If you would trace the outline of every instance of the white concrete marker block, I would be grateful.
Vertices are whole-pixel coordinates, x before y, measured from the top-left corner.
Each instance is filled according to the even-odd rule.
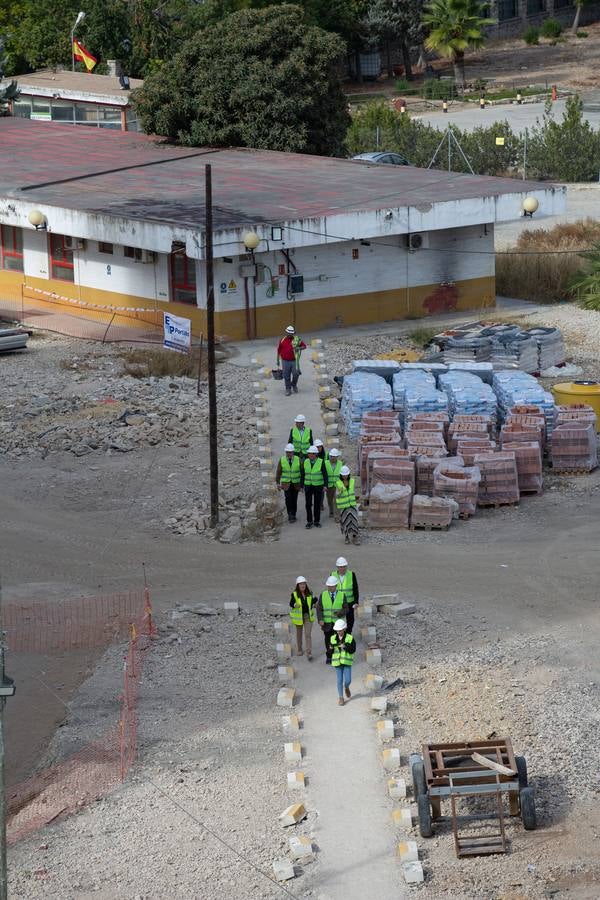
[[[380,689],[383,685],[384,680],[383,676],[376,674],[372,673],[368,673],[365,677],[365,685],[368,690],[375,691]]]
[[[374,697],[371,701],[371,709],[376,712],[380,714],[384,714],[387,710],[387,697]]]
[[[302,862],[308,862],[315,858],[311,839],[305,835],[294,835],[289,838],[289,843],[290,853],[293,859]]]
[[[281,688],[277,695],[277,706],[287,708],[292,708],[294,704],[295,694],[295,690],[292,688]]]
[[[406,798],[407,790],[406,782],[403,778],[397,777],[393,777],[388,780],[388,791],[391,798],[398,800]]]
[[[375,626],[371,625],[360,628],[360,634],[361,632],[361,637],[365,642],[370,643],[375,642],[377,638],[377,631]]]
[[[416,841],[409,840],[398,843],[398,852],[402,863],[413,862],[418,862],[418,846]]]
[[[334,413],[332,412],[325,412],[322,417],[325,424],[335,424],[336,422],[336,417]]]
[[[400,752],[398,748],[390,748],[384,750],[382,754],[382,760],[384,768],[389,771],[394,771],[400,767]]]
[[[310,344],[311,348],[319,349],[323,347],[323,341],[322,339],[312,338]]]
[[[367,663],[370,667],[375,668],[381,666],[382,658],[381,651],[378,647],[373,649],[368,649],[365,654]]]
[[[282,812],[279,817],[280,824],[284,827],[287,827],[296,824],[306,816],[306,809],[302,803],[297,803],[291,805]]]
[[[284,744],[285,761],[289,763],[300,763],[302,759],[302,751],[300,742],[291,742]]]
[[[416,612],[416,607],[414,604],[406,602],[401,602],[401,603],[386,605],[379,607],[380,612],[391,617],[395,618],[412,614]]]
[[[277,667],[278,675],[278,679],[280,683],[287,684],[291,683],[294,679],[295,675],[293,667],[290,666],[281,665]]]
[[[338,435],[339,431],[339,427],[337,423],[333,424],[327,424],[325,427],[325,431],[326,435]]]
[[[373,606],[366,604],[367,605],[360,604],[356,609],[356,616],[363,624],[367,624],[373,620]]]
[[[274,616],[288,616],[289,612],[289,607],[287,607],[283,604],[270,602],[268,605],[267,611],[269,615]]]
[[[412,861],[401,864],[405,880],[407,884],[416,884],[424,882],[424,874],[422,864],[418,861]]]
[[[230,601],[232,602],[224,602],[224,608],[225,614],[228,620],[232,620],[239,615],[239,604],[236,602]]]
[[[291,861],[283,857],[273,861],[273,868],[276,880],[279,882],[283,882],[291,879],[295,877],[294,867]]]
[[[399,594],[396,593],[392,594],[388,594],[374,595],[371,599],[372,605],[378,609],[383,606],[390,605],[399,603]]]
[[[295,790],[302,790],[305,786],[305,777],[303,772],[297,771],[299,772],[291,772],[287,774],[287,783],[288,789]]]
[[[392,818],[395,825],[401,828],[410,829],[413,823],[411,811],[409,807],[402,807],[392,811]]]
[[[277,642],[275,647],[278,659],[282,660],[286,660],[290,659],[291,655],[291,643],[281,643]]]
[[[377,721],[376,726],[377,731],[379,739],[383,741],[393,739],[394,735],[394,724],[392,720],[387,719]]]
[[[282,723],[283,734],[286,736],[296,736],[300,730],[300,725],[298,716],[294,715],[287,716],[283,716]]]
[[[276,621],[274,624],[274,631],[276,637],[288,637],[290,630],[290,626],[288,621]]]
[[[261,418],[257,418],[256,423],[256,428],[259,433],[266,433],[269,429],[269,423],[265,420]]]
[[[270,446],[271,440],[270,433],[259,433],[258,436],[258,443],[260,447],[266,447]]]

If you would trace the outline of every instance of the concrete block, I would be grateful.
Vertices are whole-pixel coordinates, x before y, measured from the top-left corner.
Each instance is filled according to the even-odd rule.
[[[293,667],[290,666],[281,665],[277,667],[278,675],[278,679],[280,683],[285,684],[289,684],[294,680],[295,674]]]
[[[295,790],[303,789],[305,786],[305,777],[303,772],[297,771],[299,772],[291,772],[287,774],[287,783],[288,789]]]
[[[398,852],[402,863],[411,862],[418,862],[418,846],[416,841],[409,840],[409,841],[398,842]]]
[[[369,604],[360,604],[356,609],[356,615],[362,624],[370,623],[373,619],[373,606]]]
[[[290,853],[293,859],[302,862],[311,862],[314,858],[314,854],[312,841],[307,835],[292,835],[289,839],[289,843]]]
[[[290,643],[285,643],[277,642],[275,646],[277,658],[281,660],[287,660],[291,658],[292,652]]]
[[[268,421],[262,418],[257,418],[256,423],[256,428],[259,433],[266,433],[269,429],[269,425]]]
[[[386,719],[377,721],[376,726],[378,737],[383,741],[393,739],[394,735],[394,724],[392,720]]]
[[[327,384],[318,386],[318,392],[320,400],[322,401],[328,398],[331,394],[331,387]]]
[[[224,603],[224,608],[225,614],[228,620],[232,620],[239,615],[239,603],[232,601]]]
[[[280,824],[284,827],[287,827],[296,824],[307,816],[306,809],[302,803],[297,803],[291,805],[282,812],[279,817]]]
[[[255,392],[261,392],[265,390],[266,388],[266,384],[264,381],[260,380],[258,381],[253,381],[252,385]]]
[[[283,734],[286,736],[296,736],[300,730],[300,723],[297,715],[290,715],[288,716],[283,716],[282,723]]]
[[[291,742],[284,744],[285,761],[289,763],[300,763],[302,759],[302,750],[300,742]]]
[[[331,412],[325,412],[322,417],[325,424],[335,424],[336,422],[336,418],[335,413]]]
[[[424,882],[424,874],[422,864],[418,861],[411,861],[402,864],[402,869],[405,880],[407,884],[416,884]]]
[[[373,691],[379,690],[383,687],[384,680],[383,676],[372,673],[368,673],[365,677],[365,685],[367,689]]]
[[[391,798],[398,800],[406,798],[407,790],[406,782],[403,778],[397,777],[393,777],[388,780],[388,791]]]
[[[375,668],[380,666],[382,661],[382,656],[381,651],[378,647],[373,649],[368,649],[365,654],[367,663],[370,667]]]
[[[394,771],[400,767],[400,752],[398,748],[383,749],[382,760],[384,768],[388,771]]]
[[[385,714],[387,710],[387,697],[379,696],[372,698],[371,703],[371,709],[381,714]]]
[[[400,807],[392,811],[392,819],[395,825],[401,828],[409,829],[412,828],[412,818],[411,809],[408,807]]]
[[[288,637],[290,632],[290,623],[287,621],[276,621],[274,624],[274,632],[276,637]]]
[[[333,424],[327,424],[325,427],[325,431],[326,435],[338,435],[339,431],[339,427],[337,423]]]
[[[411,603],[402,601],[404,602],[385,604],[378,606],[379,611],[384,614],[394,618],[409,615],[416,612],[416,606]]]
[[[277,695],[277,706],[285,708],[292,708],[294,704],[295,694],[295,689],[291,688],[281,688]]]
[[[260,419],[265,419],[267,415],[267,408],[265,404],[257,404],[254,409],[255,415]]]
[[[295,877],[295,873],[293,865],[289,859],[282,857],[273,861],[273,869],[277,882],[283,882],[289,880]]]
[[[374,595],[371,599],[372,605],[379,610],[380,607],[399,603],[399,594],[395,593],[391,594]]]
[[[258,442],[259,446],[264,447],[269,447],[271,442],[271,438],[270,433],[258,433]]]
[[[323,403],[326,409],[336,412],[335,411],[339,410],[340,406],[339,399],[330,397],[325,399]]]
[[[319,368],[316,373],[316,381],[318,385],[323,385],[329,383],[330,379],[328,374],[326,370]]]
[[[361,627],[360,631],[361,637],[366,643],[371,643],[375,642],[377,638],[377,634],[376,627],[372,625]]]
[[[310,344],[311,348],[319,349],[323,348],[324,344],[322,339],[312,338]]]
[[[284,616],[288,617],[289,611],[289,607],[285,606],[284,604],[272,602],[268,604],[267,611],[269,615],[276,616]]]

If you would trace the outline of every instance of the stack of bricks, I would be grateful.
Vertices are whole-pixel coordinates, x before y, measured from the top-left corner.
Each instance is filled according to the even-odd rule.
[[[551,459],[553,468],[560,472],[590,472],[598,466],[597,444],[595,427],[592,423],[574,422],[559,425],[553,430],[551,444]]]
[[[515,406],[508,411],[501,433],[501,442],[508,441],[525,441],[538,440],[543,453],[546,440],[546,421],[543,411],[533,412],[522,412],[518,410],[534,410],[540,408],[525,406]]]
[[[556,425],[560,425],[569,423],[573,421],[581,422],[585,424],[592,423],[596,428],[596,414],[594,410],[591,406],[584,404],[578,404],[571,406],[556,406]]]
[[[398,458],[394,459],[390,458],[377,459],[373,462],[372,471],[371,487],[378,483],[410,485],[413,494],[415,490],[415,462],[409,458]]]
[[[515,453],[520,494],[527,493],[541,493],[543,488],[542,461],[542,452],[538,441],[520,441],[516,442],[507,442],[503,443],[503,450]]]
[[[441,422],[444,427],[444,436],[446,439],[449,425],[449,417],[447,413],[443,412],[419,412],[412,417],[411,422]]]
[[[445,465],[443,461],[434,470],[434,497],[445,497],[456,501],[459,506],[459,515],[464,518],[474,515],[476,511],[481,474],[477,466],[460,468],[456,466]]]
[[[372,487],[375,482],[373,478],[373,467],[378,461],[410,460],[410,455],[406,449],[393,445],[368,445],[365,449],[365,455],[364,460],[366,468],[366,479],[361,481],[363,488],[363,497],[367,497]]]
[[[413,497],[411,517],[411,527],[423,527],[446,528],[451,524],[453,515],[452,504],[448,499],[439,497],[430,497],[417,494]]]
[[[401,437],[399,426],[390,425],[389,427],[379,426],[378,431],[372,431],[370,426],[361,426],[361,430],[358,442],[358,473],[359,471],[362,486],[366,486],[368,474],[367,465],[369,453],[374,450],[383,450],[395,447],[401,448]]]
[[[463,458],[465,465],[470,466],[474,464],[474,456],[481,453],[492,452],[496,449],[496,443],[492,440],[488,438],[478,437],[459,437],[457,444],[457,455]]]
[[[387,485],[386,487],[395,495],[395,499],[390,502],[384,502],[371,494],[369,506],[368,523],[371,528],[408,528],[409,524],[412,491],[410,485]]]
[[[519,484],[515,452],[502,451],[497,453],[480,454],[475,457],[475,465],[479,468],[481,475],[481,481],[479,487],[478,506],[494,505],[509,504],[518,502],[520,497]]]
[[[407,450],[414,456],[422,455],[431,456],[434,452],[436,456],[447,455],[446,443],[444,439],[443,431],[427,431],[417,430],[408,432],[406,436]]]
[[[488,422],[488,417],[480,416],[475,417],[485,421],[456,421],[457,416],[450,425],[448,431],[448,448],[451,453],[456,453],[458,448],[458,441],[467,438],[477,438],[481,440],[489,440],[490,436],[490,432]],[[471,418],[463,414],[460,419]]]
[[[429,457],[419,455],[416,460],[416,489],[418,494],[432,497],[434,492],[434,472],[441,460],[439,457]],[[444,462],[460,468],[464,467],[464,459],[460,455],[453,457],[447,457]]]
[[[495,431],[495,424],[490,416],[481,414],[456,414],[453,419],[453,424],[457,425],[461,425],[465,424],[470,425],[476,424],[479,425],[483,424],[486,425],[490,437],[492,437]]]

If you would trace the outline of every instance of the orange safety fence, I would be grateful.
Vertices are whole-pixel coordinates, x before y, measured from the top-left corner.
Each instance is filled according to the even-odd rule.
[[[115,671],[115,686],[119,712],[117,721],[100,737],[10,789],[7,798],[7,838],[11,844],[57,819],[74,813],[110,792],[124,780],[136,757],[137,741],[137,705],[140,682],[146,655],[155,632],[149,590],[144,590],[69,601],[50,601],[46,603],[11,603],[4,606],[4,616],[8,614],[7,643],[11,651],[46,654],[59,650],[107,647],[126,638],[122,675]],[[48,626],[48,638],[43,638],[44,626]]]

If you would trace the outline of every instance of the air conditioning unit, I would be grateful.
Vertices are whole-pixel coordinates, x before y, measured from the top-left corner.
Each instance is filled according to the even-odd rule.
[[[411,233],[404,236],[405,247],[410,251],[416,251],[424,248],[428,246],[428,235],[421,233]]]
[[[155,251],[143,250],[141,257],[141,261],[144,263],[154,263],[156,260],[156,255]]]

